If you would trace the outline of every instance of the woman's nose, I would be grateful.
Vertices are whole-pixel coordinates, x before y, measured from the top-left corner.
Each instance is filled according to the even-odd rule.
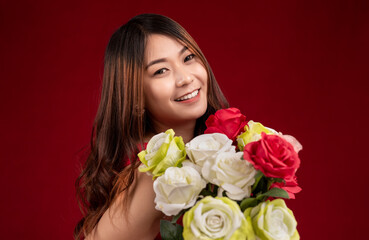
[[[179,68],[176,71],[176,85],[177,87],[181,87],[190,83],[194,80],[192,74],[185,70],[187,69]]]

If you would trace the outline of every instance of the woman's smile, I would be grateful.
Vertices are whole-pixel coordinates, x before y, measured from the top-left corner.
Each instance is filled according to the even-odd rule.
[[[179,102],[183,102],[183,101],[192,99],[198,96],[199,92],[200,89],[197,89],[193,91],[175,100],[175,101]]]

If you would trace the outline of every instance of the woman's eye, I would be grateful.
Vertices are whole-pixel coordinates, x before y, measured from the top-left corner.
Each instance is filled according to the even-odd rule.
[[[195,56],[194,54],[189,54],[191,55],[186,56],[184,60],[184,62],[186,62],[193,59]]]
[[[162,74],[166,72],[168,70],[165,68],[163,68],[158,70],[153,74],[155,75]]]

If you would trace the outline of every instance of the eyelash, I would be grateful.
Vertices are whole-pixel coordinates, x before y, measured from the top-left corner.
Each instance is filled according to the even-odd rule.
[[[164,72],[168,70],[169,69],[163,68],[158,70],[153,74],[156,75],[161,74],[166,73]],[[163,72],[161,71],[166,70]]]
[[[192,60],[195,56],[195,54],[191,54],[187,56],[186,56],[185,60],[183,61],[187,62],[188,61]],[[187,59],[189,60],[186,61],[186,59]],[[191,58],[189,59],[188,59],[188,58]]]
[[[165,68],[164,68],[157,70],[154,74],[154,76],[159,74],[163,74],[169,69]],[[184,62],[190,61],[190,60],[194,59],[195,55],[196,54],[191,54],[187,56],[186,56],[184,60]],[[164,72],[162,71],[165,70]]]

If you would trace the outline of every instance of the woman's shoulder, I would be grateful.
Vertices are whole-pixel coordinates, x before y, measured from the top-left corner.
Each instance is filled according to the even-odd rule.
[[[155,209],[155,202],[154,204],[155,194],[153,188],[153,181],[151,176],[149,176],[145,173],[139,172],[136,168],[135,173],[136,177],[134,179],[131,188],[118,194],[112,204],[103,215],[98,224],[92,238],[90,239],[99,239],[100,235],[104,239],[156,239],[157,235],[160,230],[160,220],[163,216],[163,213]],[[123,200],[128,196],[128,201]]]

